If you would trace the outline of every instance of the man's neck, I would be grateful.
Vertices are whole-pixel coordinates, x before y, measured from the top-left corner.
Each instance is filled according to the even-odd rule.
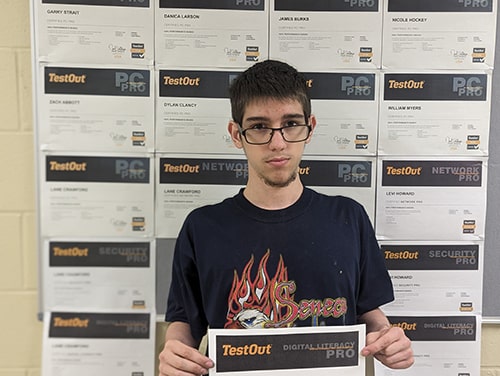
[[[273,187],[261,182],[253,185],[253,182],[249,181],[243,192],[246,199],[250,201],[254,205],[260,208],[268,210],[275,210],[287,208],[296,202],[300,197],[304,188],[299,178],[298,177],[286,187]]]

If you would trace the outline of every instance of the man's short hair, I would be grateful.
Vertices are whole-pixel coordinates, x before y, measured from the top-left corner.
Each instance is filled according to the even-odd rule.
[[[255,64],[236,77],[229,88],[229,94],[233,121],[241,125],[246,107],[250,103],[255,100],[268,99],[286,100],[291,99],[296,100],[302,105],[306,122],[311,113],[311,107],[310,98],[305,77],[293,67],[286,63],[274,60],[266,60]]]

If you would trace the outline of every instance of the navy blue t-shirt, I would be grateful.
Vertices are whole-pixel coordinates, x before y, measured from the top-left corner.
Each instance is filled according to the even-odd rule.
[[[187,216],[176,243],[166,317],[167,322],[179,321],[189,323],[194,338],[199,341],[208,328],[222,328],[277,327],[356,324],[358,316],[394,300],[392,285],[370,221],[363,207],[354,200],[341,196],[327,196],[305,188],[299,200],[288,208],[277,210],[264,210],[253,205],[241,193],[218,204],[197,208]]]

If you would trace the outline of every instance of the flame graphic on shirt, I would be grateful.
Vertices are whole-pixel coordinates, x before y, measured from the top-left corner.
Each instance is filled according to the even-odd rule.
[[[282,282],[288,281],[287,271],[281,254],[275,275],[270,278],[267,268],[267,264],[270,254],[269,249],[260,261],[255,278],[252,278],[252,268],[255,262],[253,254],[249,261],[245,266],[240,279],[235,269],[232,287],[228,300],[228,310],[225,328],[245,328],[273,326],[272,323],[282,322],[282,308],[275,296],[277,286]]]

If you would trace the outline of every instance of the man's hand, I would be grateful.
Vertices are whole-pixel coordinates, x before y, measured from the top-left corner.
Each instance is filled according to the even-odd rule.
[[[180,322],[172,322],[167,329],[165,339],[165,344],[163,349],[159,356],[159,376],[198,376],[208,374],[208,369],[214,366],[213,361],[203,355],[195,348],[196,344],[192,337],[188,324]]]
[[[366,346],[362,349],[361,354],[364,356],[372,355],[387,367],[395,369],[404,369],[410,367],[414,362],[413,352],[411,346],[411,342],[406,336],[403,330],[397,327],[392,327],[368,333],[366,337]]]
[[[176,376],[193,375],[200,376],[208,373],[208,369],[214,366],[213,362],[207,357],[203,355],[195,349],[177,340],[167,340],[163,349],[159,356],[159,371],[161,376]]]

